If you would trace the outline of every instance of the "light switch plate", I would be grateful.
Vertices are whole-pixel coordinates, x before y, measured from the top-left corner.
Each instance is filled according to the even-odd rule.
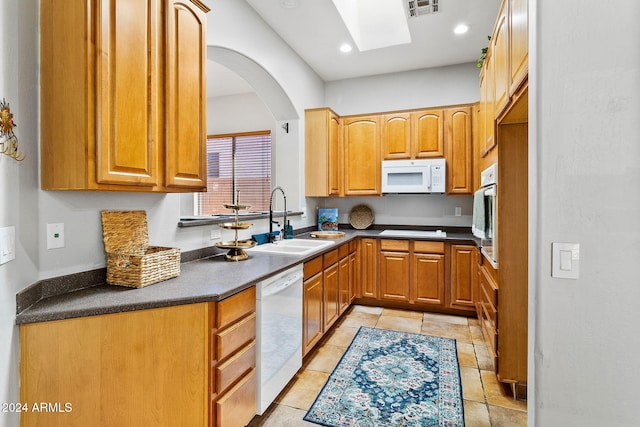
[[[552,245],[552,277],[558,278],[575,279],[579,279],[579,253],[580,245],[577,243],[562,243],[554,242]]]
[[[3,264],[15,259],[15,227],[12,226],[0,228],[0,264]]]
[[[64,223],[46,223],[47,235],[47,249],[53,249],[62,248],[65,246],[64,229]]]

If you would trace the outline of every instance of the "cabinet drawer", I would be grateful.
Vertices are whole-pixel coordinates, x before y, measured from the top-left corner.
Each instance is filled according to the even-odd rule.
[[[304,268],[303,266],[304,274],[304,281],[311,277],[318,273],[322,270],[323,262],[323,258],[324,257],[320,256],[310,261],[304,263]]]
[[[349,242],[349,252],[352,253],[357,251],[357,241],[355,240],[353,240]]]
[[[349,246],[348,244],[344,244],[338,248],[339,252],[339,258],[341,259],[346,257],[349,253]]]
[[[497,286],[488,272],[483,266],[480,270],[482,275],[480,279],[481,298],[483,293],[486,295],[486,299],[493,304],[494,308],[498,306],[498,290]]]
[[[326,268],[338,262],[339,257],[339,253],[338,249],[336,249],[323,255],[323,264],[324,268]]]
[[[433,253],[444,254],[444,242],[424,241],[414,241],[414,252],[423,253]]]
[[[249,342],[256,339],[256,314],[254,312],[239,322],[223,330],[213,333],[212,347],[212,360],[216,360],[221,361]]]
[[[223,363],[217,365],[212,372],[213,377],[214,393],[217,394],[223,393],[240,378],[252,369],[256,367],[256,342],[253,340],[233,356]]]
[[[248,289],[221,301],[217,305],[217,310],[213,327],[219,329],[224,327],[239,319],[249,313],[255,311],[256,295],[255,287],[253,287]]]
[[[380,239],[380,249],[383,251],[387,250],[388,251],[400,251],[409,252],[409,240],[402,240]]]
[[[233,427],[242,427],[246,426],[256,413],[256,370],[254,368],[231,389],[220,397],[214,404],[216,426]]]

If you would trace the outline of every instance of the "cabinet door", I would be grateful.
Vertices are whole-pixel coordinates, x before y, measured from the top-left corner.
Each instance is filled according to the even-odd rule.
[[[431,109],[429,110],[417,111],[411,113],[412,138],[412,158],[444,157],[443,120],[443,110],[439,109]]]
[[[158,1],[143,2],[132,0],[117,1],[113,0],[100,0],[96,6],[96,49],[100,54],[96,55],[96,105],[95,109],[96,123],[96,183],[101,184],[130,184],[153,186],[159,184],[159,149],[163,136],[160,131],[159,92],[161,85],[159,67],[162,40],[158,37],[161,26],[161,12]],[[85,82],[75,82],[81,85]]]
[[[471,107],[459,107],[445,110],[445,119],[446,129],[445,134],[447,166],[447,194],[471,194],[473,190],[472,185],[472,144],[471,121]]]
[[[489,50],[485,59],[485,63],[481,80],[481,106],[480,110],[481,114],[481,129],[480,154],[482,162],[481,169],[482,170],[497,160],[497,151],[494,151],[492,155],[488,156],[488,153],[495,147],[497,142],[495,136],[495,94],[494,59],[492,51],[492,45],[490,45]],[[494,157],[494,161],[488,160],[488,157]]]
[[[184,187],[198,189],[206,189],[207,180],[206,165],[206,41],[206,12],[192,1],[174,0],[168,2],[167,18],[166,57],[166,98],[163,105],[166,111],[167,140],[166,153],[166,186],[171,187]]]
[[[322,336],[323,330],[323,315],[322,311],[323,303],[323,274],[321,272],[304,281],[303,288],[303,355],[306,355],[308,352]]]
[[[164,426],[207,426],[208,404],[211,395],[208,386],[208,375],[211,368],[209,357],[209,303],[199,303],[30,324],[20,326],[20,394],[22,402],[71,402],[74,410],[69,413],[58,412],[44,413],[28,411],[21,414],[22,425],[55,427],[88,426],[102,425],[109,426],[156,426],[161,419]]]
[[[359,253],[360,257],[361,272],[360,274],[361,278],[359,286],[358,296],[369,298],[378,298],[377,273],[377,240],[373,239],[363,238],[360,243]]]
[[[350,289],[351,285],[350,276],[350,269],[351,271],[349,255],[339,260],[339,314],[341,314],[349,307],[350,301]]]
[[[380,295],[382,299],[397,301],[409,301],[409,252],[380,251]]]
[[[510,89],[510,96],[515,93],[528,73],[528,0],[509,0],[509,27],[511,84]]]
[[[383,159],[387,160],[394,159],[410,159],[412,154],[411,151],[411,126],[410,113],[396,113],[394,114],[387,114],[383,116],[382,127],[382,139]]]
[[[494,57],[495,95],[495,109],[493,118],[498,117],[502,112],[508,103],[509,99],[510,78],[508,20],[508,6],[509,0],[503,0],[494,31],[492,41],[494,49]]]
[[[445,286],[444,273],[444,255],[438,254],[430,254],[414,253],[413,258],[413,271],[411,284],[412,286],[412,298],[413,302],[418,303],[436,305],[444,305],[445,301],[444,284]]]
[[[360,274],[358,254],[355,251],[349,254],[349,304],[352,303],[356,295],[356,289],[359,282]]]
[[[361,116],[359,117],[343,118],[344,169],[344,195],[381,195],[381,169],[380,146],[380,125],[378,116]]]
[[[339,284],[339,263],[336,263],[324,269],[323,276],[324,310],[324,331],[328,330],[331,325],[338,319],[340,313],[339,308],[340,291]]]
[[[334,112],[330,111],[328,121],[329,125],[329,136],[328,147],[329,151],[328,166],[329,190],[329,196],[337,196],[342,194],[342,179],[343,175],[342,154],[342,148],[340,130],[341,130],[339,117]]]
[[[477,266],[476,247],[471,245],[451,245],[450,253],[451,255],[451,284],[450,307],[453,308],[475,311],[475,303],[477,299],[477,275],[475,274]]]

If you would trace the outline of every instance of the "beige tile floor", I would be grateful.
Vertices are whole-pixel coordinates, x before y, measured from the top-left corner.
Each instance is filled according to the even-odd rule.
[[[390,309],[376,307],[354,306],[339,322],[305,360],[303,368],[281,394],[277,397],[275,402],[263,416],[254,418],[248,426],[283,427],[312,426],[318,425],[303,421],[304,416],[350,343],[360,326],[366,326],[453,338],[457,340],[458,355],[460,364],[466,427],[518,427],[527,425],[527,401],[513,400],[496,378],[489,353],[482,337],[481,329],[476,319],[449,315]]]

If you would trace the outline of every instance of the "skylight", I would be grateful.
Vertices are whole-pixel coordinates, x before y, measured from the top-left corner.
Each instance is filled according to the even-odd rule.
[[[402,0],[332,0],[359,50],[364,51],[410,43],[411,39],[407,21],[407,16]]]

